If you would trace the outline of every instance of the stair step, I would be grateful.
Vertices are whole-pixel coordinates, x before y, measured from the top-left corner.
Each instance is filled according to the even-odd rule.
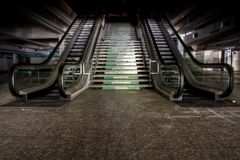
[[[97,47],[116,47],[114,46],[119,47],[117,46],[131,47],[137,46],[141,47],[141,43],[101,43],[101,45],[98,44]]]
[[[141,61],[144,59],[142,58],[131,58],[133,59],[129,58],[131,59],[127,58],[123,58],[119,59],[121,58],[115,58],[108,57],[104,58],[98,58],[97,60],[100,61],[115,62],[130,62]],[[95,61],[96,59],[94,58],[91,60]]]
[[[112,40],[108,39],[107,41],[107,39],[102,42],[114,44],[115,43],[121,44],[122,42],[122,44],[135,43],[140,43],[140,41],[136,40],[121,40],[123,41],[116,40]]]
[[[108,74],[112,75],[113,74],[124,74],[122,75],[127,74],[137,74],[143,72],[148,72],[148,70],[129,70],[131,71],[127,70],[95,70],[96,73],[102,73],[110,75]]]
[[[95,56],[97,55],[93,56],[95,60],[96,57],[100,58],[115,59],[130,59],[141,58],[144,56],[142,55],[124,55],[118,54],[120,55],[101,55]]]
[[[99,62],[98,60],[97,64],[100,65],[116,66],[131,66],[142,65],[146,64],[143,62],[121,62],[123,61],[115,62],[105,62],[107,61],[103,62]],[[92,63],[95,64],[95,62]]]
[[[131,48],[129,49],[134,48],[141,48],[141,46],[139,43],[138,45],[132,44],[126,45],[128,44],[118,44],[114,45],[103,45],[95,47],[98,49],[99,48],[110,48],[108,49],[113,48],[121,49],[124,48]]]
[[[101,79],[97,79],[92,81],[96,84],[97,83],[101,83],[105,85],[109,85],[120,84],[125,84],[132,85],[139,84],[143,82],[147,83],[148,82],[150,81],[147,79],[133,80],[109,80]]]
[[[146,66],[98,66],[95,68],[99,69],[100,68],[110,70],[136,70],[142,68],[146,69]]]
[[[94,75],[94,78],[100,78],[112,80],[135,80],[141,78],[148,78],[149,76],[148,74],[144,74],[128,75],[111,75],[101,74],[97,74],[99,75]]]
[[[142,51],[142,48],[140,47],[131,47],[133,48],[125,47],[121,47],[123,48],[117,47],[99,47],[101,48],[96,48],[97,50],[109,52],[129,52]]]
[[[123,82],[124,83],[139,82],[149,82],[149,79],[138,79],[138,77],[132,77],[136,79],[94,79],[93,82],[107,82],[122,83]]]
[[[120,52],[116,51],[112,52],[102,51],[97,52],[99,51],[95,52],[96,53],[101,54],[105,54],[118,55],[124,55],[122,54],[127,55],[140,54],[141,54],[143,53],[138,51],[124,52]]]
[[[93,85],[90,87],[95,88],[102,88],[104,90],[139,90],[141,88],[152,87],[152,85]]]

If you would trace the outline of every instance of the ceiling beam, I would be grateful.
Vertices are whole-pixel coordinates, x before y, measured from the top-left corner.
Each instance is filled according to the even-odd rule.
[[[0,52],[3,53],[18,54],[31,54],[42,55],[46,55],[52,50],[41,50],[36,48],[32,48],[21,45],[19,45],[8,43],[9,44],[5,43],[0,43]]]
[[[46,6],[48,5],[44,4],[43,5],[44,8],[55,16],[61,21],[65,24],[68,25],[71,23],[71,18],[70,18],[64,13],[58,9],[51,6]]]
[[[192,7],[188,8],[184,10],[180,13],[177,15],[179,16],[177,16],[171,20],[171,23],[175,26],[177,24],[188,15],[195,9],[195,7]]]
[[[191,22],[186,22],[183,27],[181,27],[178,31],[179,33],[183,33],[189,31],[199,28],[199,27],[204,25],[210,22],[215,21],[225,14],[224,12],[218,9],[214,9],[216,10],[212,10],[204,14],[199,18]]]
[[[54,23],[43,17],[31,10],[23,7],[21,6],[20,5],[19,9],[24,15],[25,16],[29,18],[29,20],[30,20],[34,23],[42,26],[54,32],[59,34],[59,33],[61,34],[65,32],[64,30]]]
[[[37,42],[33,40],[31,40],[24,38],[15,36],[10,34],[2,33],[0,35],[0,40],[18,40],[31,44],[35,44],[33,45],[44,47],[44,49],[52,49],[53,47],[49,45],[44,44],[46,43]],[[1,39],[1,35],[3,36]]]

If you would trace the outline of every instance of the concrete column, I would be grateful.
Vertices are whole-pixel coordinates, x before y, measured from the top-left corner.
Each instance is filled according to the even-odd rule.
[[[234,51],[232,55],[233,56],[232,59],[233,57],[232,63],[233,68],[234,66],[234,71],[240,71],[240,51]]]
[[[18,58],[17,54],[12,54],[13,60],[13,64],[18,63]]]

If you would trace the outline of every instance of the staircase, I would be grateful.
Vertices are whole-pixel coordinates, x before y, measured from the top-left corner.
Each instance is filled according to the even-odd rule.
[[[93,59],[93,79],[91,85],[92,88],[100,88],[106,90],[115,90],[122,89],[137,90],[141,88],[152,87],[149,80],[149,71],[144,61],[143,54],[140,41],[136,39],[136,34],[133,26],[129,23],[122,23],[110,22],[107,29],[107,33],[105,34],[104,41],[101,42],[101,45],[97,45]]]

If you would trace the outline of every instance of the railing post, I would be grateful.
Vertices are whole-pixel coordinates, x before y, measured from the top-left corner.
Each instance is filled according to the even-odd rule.
[[[39,77],[40,79],[39,73],[40,75],[39,71],[39,67],[38,69],[38,85],[40,85],[40,80]]]

